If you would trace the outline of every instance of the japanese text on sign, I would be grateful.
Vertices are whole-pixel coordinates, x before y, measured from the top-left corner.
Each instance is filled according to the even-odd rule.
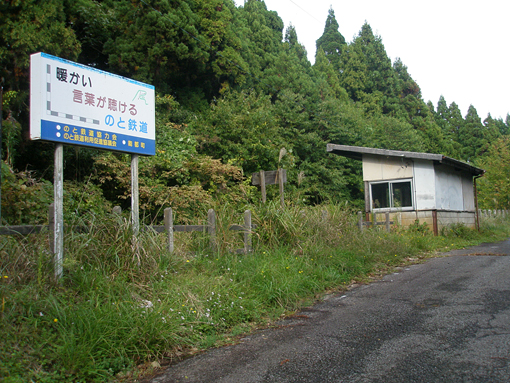
[[[82,145],[149,155],[155,155],[155,142],[154,87],[149,85],[128,79],[42,53],[31,56],[31,103],[35,113],[31,117],[31,138],[66,142],[78,145]]]

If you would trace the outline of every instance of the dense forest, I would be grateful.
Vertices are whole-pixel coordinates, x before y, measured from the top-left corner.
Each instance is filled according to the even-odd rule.
[[[190,221],[195,214],[217,204],[227,202],[241,207],[260,200],[259,192],[250,183],[251,173],[261,170],[288,169],[287,200],[294,204],[345,203],[359,207],[363,197],[360,163],[325,152],[327,143],[438,153],[475,164],[488,171],[481,180],[479,202],[483,208],[509,208],[510,115],[506,120],[480,116],[472,104],[464,117],[455,102],[441,97],[435,104],[422,98],[420,89],[401,60],[390,61],[380,36],[366,22],[351,42],[346,42],[332,8],[325,21],[324,33],[317,41],[315,63],[311,65],[294,27],[284,28],[284,22],[260,0],[248,0],[240,8],[229,0],[7,0],[0,3],[0,80],[3,88],[2,119],[2,224],[33,223],[46,220],[46,206],[52,200],[53,144],[29,140],[29,72],[30,53],[43,52],[154,85],[156,89],[156,156],[142,158],[140,162],[140,200],[147,221],[161,217],[162,207],[173,206],[181,222]],[[130,164],[128,155],[85,148],[67,146],[65,150],[66,214],[103,213],[115,205],[130,206]]]

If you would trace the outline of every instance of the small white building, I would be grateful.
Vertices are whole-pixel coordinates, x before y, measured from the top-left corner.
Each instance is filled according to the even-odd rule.
[[[336,154],[362,161],[365,196],[365,212],[368,218],[369,213],[390,212],[391,220],[398,222],[401,226],[407,226],[416,222],[427,223],[436,235],[443,227],[456,223],[464,223],[467,227],[476,228],[478,223],[476,196],[476,179],[484,175],[484,170],[458,160],[438,154],[410,152],[341,145],[327,144],[327,151]]]

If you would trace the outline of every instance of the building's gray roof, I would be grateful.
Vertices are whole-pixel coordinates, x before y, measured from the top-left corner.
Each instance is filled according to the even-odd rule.
[[[428,160],[451,166],[457,169],[465,170],[474,175],[481,175],[486,171],[484,170],[473,166],[467,163],[439,154],[424,153],[392,150],[343,145],[327,144],[327,151],[336,154],[346,157],[358,160],[362,160],[362,155],[365,154],[384,157],[393,157]]]

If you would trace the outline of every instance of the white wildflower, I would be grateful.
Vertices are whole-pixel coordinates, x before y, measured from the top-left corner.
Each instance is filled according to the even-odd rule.
[[[153,303],[150,301],[146,300],[142,300],[140,306],[140,308],[151,308],[153,307]]]

